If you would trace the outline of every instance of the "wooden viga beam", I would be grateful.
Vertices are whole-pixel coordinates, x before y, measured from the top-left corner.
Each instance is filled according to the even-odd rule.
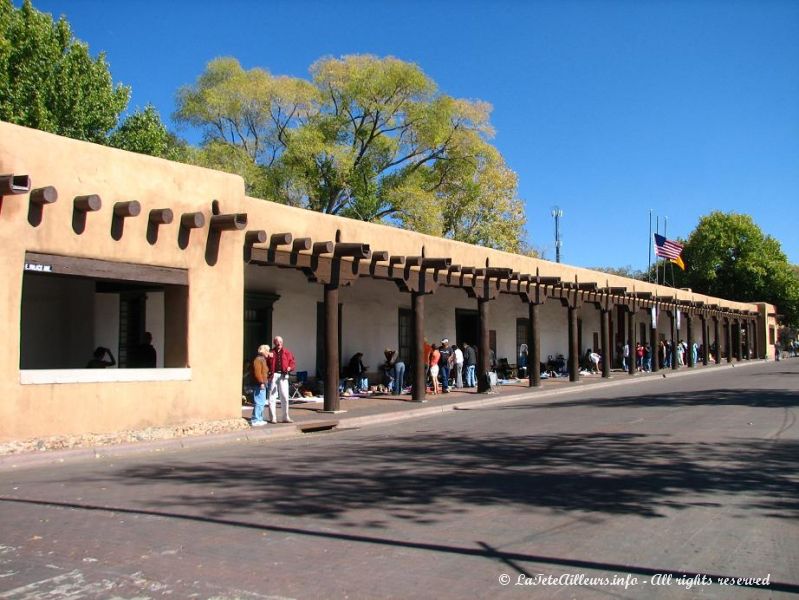
[[[339,258],[346,257],[361,259],[368,259],[371,255],[369,244],[357,243],[336,243],[334,250],[334,256]]]
[[[141,211],[141,206],[139,202],[135,200],[115,203],[113,210],[115,217],[124,218],[131,217],[135,217],[139,215]]]
[[[218,231],[234,231],[243,229],[247,226],[248,217],[246,213],[234,213],[232,214],[228,214],[212,215],[210,225],[211,229]]]
[[[295,253],[311,250],[313,244],[311,238],[298,238],[293,240],[292,245],[292,252]]]
[[[189,229],[195,229],[202,228],[205,224],[205,219],[204,214],[200,212],[182,213],[180,223],[182,228]]]
[[[38,188],[31,191],[30,198],[31,204],[40,205],[52,204],[57,200],[58,196],[56,188],[52,186],[47,186],[42,188]]]
[[[245,233],[245,245],[251,246],[255,244],[262,244],[266,242],[268,238],[266,231],[262,230],[250,230]]]
[[[561,284],[561,278],[553,276],[538,276],[531,279],[531,283],[542,285],[547,285],[552,286]]]
[[[162,224],[171,224],[174,218],[174,215],[172,210],[168,208],[161,209],[153,209],[149,212],[148,219],[151,222],[159,225]]]
[[[426,257],[421,260],[420,268],[425,269],[449,269],[452,263],[452,258],[432,258]]]
[[[494,278],[510,278],[513,272],[511,268],[495,267],[490,267],[486,268],[480,268],[475,270],[475,274],[478,276]]]
[[[291,244],[293,237],[291,233],[285,232],[287,233],[275,233],[270,236],[270,247],[274,247],[278,246]]]
[[[31,188],[31,178],[27,175],[23,175],[5,174],[0,176],[0,196],[11,195],[15,195],[27,193]]]

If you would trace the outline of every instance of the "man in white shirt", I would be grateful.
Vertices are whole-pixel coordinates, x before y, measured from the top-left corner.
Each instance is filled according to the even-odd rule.
[[[455,384],[455,388],[463,388],[463,380],[462,375],[464,363],[464,356],[463,352],[457,344],[454,351],[456,379]]]

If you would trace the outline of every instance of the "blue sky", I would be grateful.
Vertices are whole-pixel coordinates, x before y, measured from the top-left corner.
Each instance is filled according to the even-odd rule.
[[[393,56],[417,63],[447,94],[491,102],[496,145],[519,176],[519,195],[526,202],[528,241],[554,261],[554,223],[549,211],[556,205],[561,208],[562,262],[582,266],[647,267],[649,214],[668,218],[668,237],[688,236],[701,216],[715,210],[749,213],[764,231],[778,239],[792,264],[799,262],[799,6],[795,1],[608,0],[520,1],[274,1],[34,0],[36,9],[67,17],[76,36],[88,43],[92,52],[106,51],[114,80],[133,86],[131,108],[154,104],[170,128],[176,89],[195,80],[211,58],[234,55],[247,69],[258,65],[276,74],[307,77],[309,65],[322,56],[361,53]],[[177,132],[193,140],[190,131]]]

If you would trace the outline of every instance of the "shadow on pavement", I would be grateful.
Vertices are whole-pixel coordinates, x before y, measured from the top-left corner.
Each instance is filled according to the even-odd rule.
[[[0,497],[0,502],[23,504],[44,507],[67,508],[88,511],[112,511],[122,514],[143,515],[206,523],[294,535],[395,547],[439,553],[481,557],[497,560],[527,576],[520,563],[531,563],[623,573],[637,575],[671,575],[676,578],[685,577],[684,570],[679,571],[628,564],[620,564],[531,554],[498,550],[482,541],[476,541],[477,547],[469,547],[426,543],[372,536],[324,531],[274,525],[264,525],[234,520],[193,516],[187,514],[102,506],[79,503],[6,498]],[[775,592],[799,593],[799,584],[773,581],[766,585],[749,581],[739,581],[728,586],[764,589]],[[695,577],[706,576],[717,582],[723,579],[737,580],[739,576],[699,573]]]
[[[201,465],[174,462],[136,466],[119,471],[114,478],[130,486],[143,487],[142,504],[158,510],[184,510],[213,517],[235,515],[283,515],[337,519],[346,526],[350,511],[379,508],[378,516],[364,524],[364,515],[358,515],[357,526],[384,527],[390,517],[424,525],[472,505],[541,508],[564,512],[574,511],[661,518],[670,509],[728,504],[735,495],[742,516],[754,510],[764,516],[787,519],[799,517],[799,497],[796,493],[799,441],[744,439],[721,443],[667,441],[663,436],[628,433],[608,433],[485,437],[432,432],[397,438],[373,437],[339,440],[335,451],[312,461],[261,459],[254,456],[250,465],[231,458]],[[178,495],[170,485],[159,491],[159,484],[180,484]]]
[[[686,392],[672,392],[666,391],[643,395],[631,395],[613,398],[597,398],[589,397],[571,401],[520,403],[503,407],[499,410],[517,410],[559,407],[570,407],[589,406],[599,408],[687,407],[704,406],[743,406],[773,408],[790,408],[799,406],[799,394],[795,390],[763,389],[716,389]]]

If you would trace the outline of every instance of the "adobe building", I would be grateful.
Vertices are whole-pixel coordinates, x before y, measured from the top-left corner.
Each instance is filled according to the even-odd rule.
[[[293,208],[246,196],[241,177],[78,141],[0,122],[0,277],[3,283],[0,295],[0,441],[64,434],[96,433],[237,417],[241,414],[242,364],[278,334],[297,357],[298,368],[323,383],[326,410],[337,411],[339,369],[357,351],[375,371],[386,347],[397,349],[410,370],[405,379],[415,384],[411,400],[424,399],[422,344],[446,339],[477,345],[481,362],[477,373],[488,371],[488,349],[515,364],[522,344],[529,345],[531,365],[561,353],[568,358],[571,379],[579,379],[578,358],[590,347],[613,359],[623,341],[681,339],[706,347],[720,347],[726,360],[765,358],[775,339],[775,309],[772,305],[740,303],[397,229]],[[117,365],[103,369],[86,369],[96,347],[109,348]],[[138,363],[144,331],[152,334],[156,366]],[[539,369],[530,369],[529,385],[540,386]]]

